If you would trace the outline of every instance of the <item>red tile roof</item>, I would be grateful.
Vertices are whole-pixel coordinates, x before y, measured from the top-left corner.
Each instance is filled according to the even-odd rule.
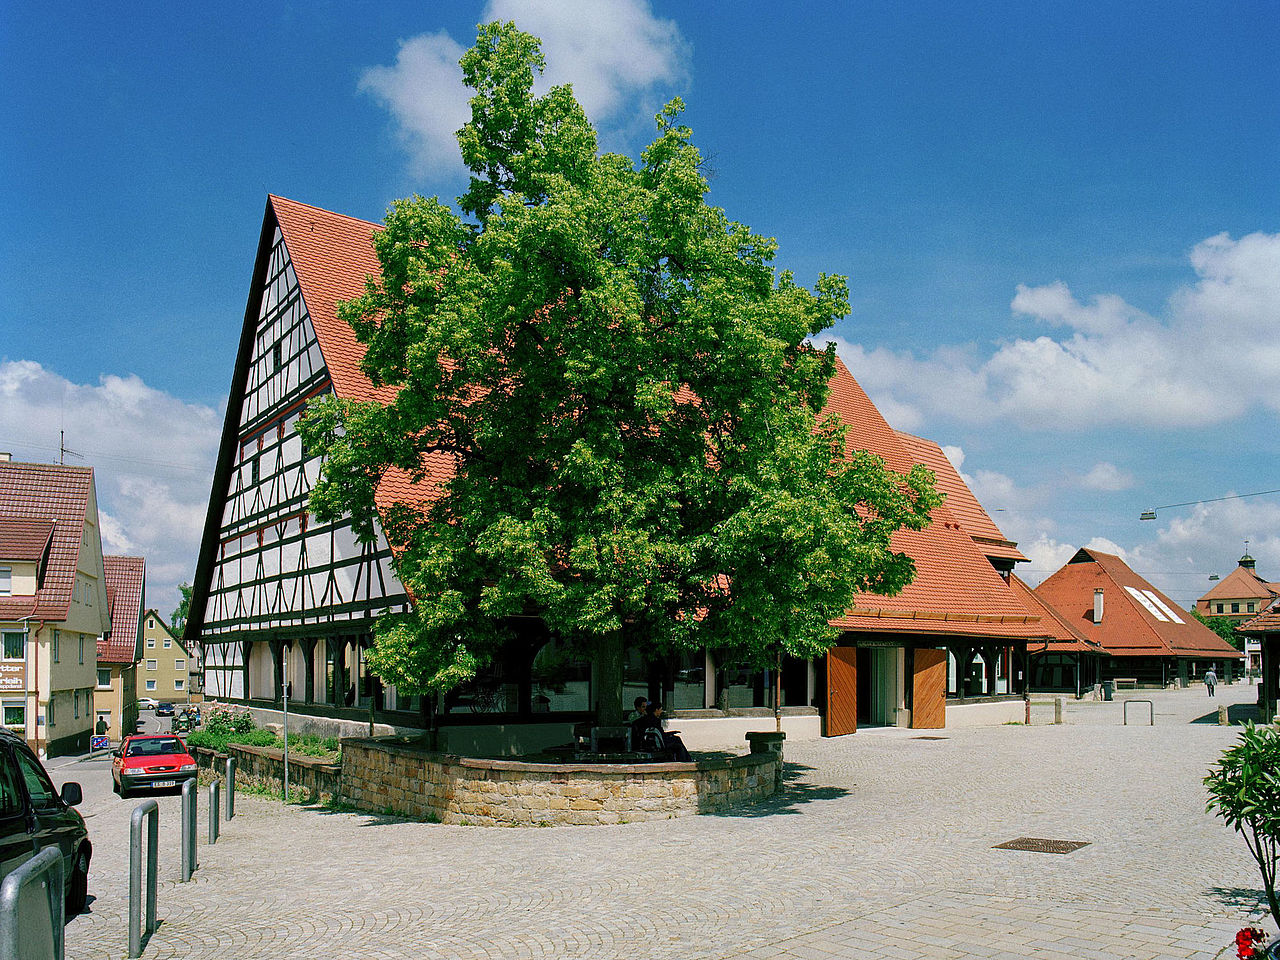
[[[145,559],[141,557],[117,556],[103,556],[104,568],[111,609],[111,631],[108,637],[97,641],[97,658],[100,663],[128,664],[138,661],[141,650],[141,630],[145,581]]]
[[[1035,589],[1036,595],[1052,604],[1088,639],[1097,643],[1114,656],[1241,657],[1240,653],[1129,568],[1119,557],[1090,549],[1081,549],[1063,566]],[[1159,618],[1131,593],[1130,589],[1140,592],[1149,591],[1183,622],[1174,622],[1162,614]],[[1093,622],[1094,590],[1103,589],[1103,616],[1100,625]]]
[[[938,444],[934,441],[898,431],[897,435],[917,462],[929,468],[935,475],[937,488],[947,495],[946,506],[986,557],[1026,562],[1028,558],[1018,550],[1015,543],[1007,539],[982,506]]]
[[[17,520],[42,521],[54,525],[44,577],[33,602],[31,598],[12,597],[0,598],[0,619],[11,620],[25,617],[54,621],[65,620],[68,614],[88,505],[93,485],[93,469],[88,467],[10,462],[0,462],[0,515]]]
[[[1255,634],[1280,633],[1280,598],[1272,601],[1269,607],[1265,609],[1261,614],[1236,626],[1237,631]]]
[[[1264,580],[1256,574],[1252,568],[1241,564],[1216,584],[1197,601],[1197,610],[1205,616],[1215,615],[1210,605],[1212,601],[1251,599],[1269,600],[1280,595],[1280,588]]]
[[[1015,575],[1011,575],[1009,581],[1010,586],[1015,595],[1033,612],[1040,614],[1042,626],[1053,636],[1042,651],[1035,647],[1031,652],[1068,653],[1085,653],[1106,654],[1105,650],[1088,638],[1064,615],[1043,598],[1038,596],[1031,587]]]
[[[901,531],[892,538],[893,549],[908,553],[917,563],[917,579],[894,598],[868,594],[860,596],[853,611],[833,623],[843,630],[885,633],[971,636],[995,640],[1039,639],[1047,635],[1034,616],[1019,602],[953,513],[945,505],[935,512],[933,525],[924,532]],[[380,226],[273,196],[269,200],[277,218],[336,393],[348,399],[390,399],[395,388],[375,388],[360,369],[363,348],[348,325],[337,317],[337,302],[363,294],[366,277],[378,275],[380,268],[370,240]],[[849,427],[849,450],[866,449],[882,457],[891,469],[904,473],[917,462],[839,360],[826,410],[837,413]],[[378,489],[378,503],[384,509],[394,502],[424,503],[433,498],[453,471],[448,457],[440,456],[427,463],[427,482],[414,485],[403,471],[391,470]],[[970,492],[970,521],[1004,539],[992,522],[982,525],[978,514],[985,515]]]
[[[37,562],[43,560],[51,544],[54,523],[50,520],[34,519],[22,519],[14,517],[0,516],[0,561],[14,561]]]

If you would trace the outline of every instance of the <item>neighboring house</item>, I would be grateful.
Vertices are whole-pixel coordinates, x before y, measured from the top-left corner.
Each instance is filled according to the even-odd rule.
[[[99,719],[108,723],[107,735],[116,742],[135,731],[138,716],[137,697],[137,664],[142,650],[142,622],[145,591],[145,559],[141,557],[115,556],[108,555],[103,557],[111,619],[110,634],[97,642],[97,684],[94,708],[94,727],[96,732]]]
[[[1139,685],[1161,687],[1175,680],[1183,685],[1212,667],[1226,683],[1242,669],[1242,654],[1128,567],[1119,557],[1090,549],[1081,549],[1061,568],[1034,589],[1035,595],[1053,606],[1087,640],[1100,646],[1111,657],[1101,662],[1102,679],[1134,679]]]
[[[93,472],[87,467],[12,462],[7,454],[0,454],[0,711],[5,726],[21,732],[33,747],[49,756],[86,751],[92,726],[98,638],[111,630]]]
[[[143,646],[138,667],[138,695],[153,698],[159,701],[190,702],[190,654],[180,639],[176,637],[165,622],[154,609],[148,609],[143,616],[142,630]]]
[[[1257,616],[1280,596],[1280,583],[1267,582],[1256,574],[1254,558],[1247,553],[1238,560],[1238,566],[1229,574],[1218,582],[1196,602],[1196,611],[1207,618],[1219,616],[1241,621]]]
[[[356,400],[390,399],[393,388],[373,386],[359,368],[364,349],[336,312],[337,302],[359,296],[380,267],[370,241],[379,226],[277,197],[268,199],[196,572],[185,636],[202,647],[205,696],[274,708],[289,689],[292,709],[315,716],[410,726],[421,725],[424,703],[382,684],[367,668],[366,654],[378,616],[408,609],[411,599],[393,571],[391,550],[380,530],[373,545],[358,544],[348,520],[320,523],[307,509],[320,460],[305,455],[295,426],[308,400],[331,393]],[[928,530],[895,533],[892,546],[915,558],[917,579],[894,598],[864,594],[835,625],[843,632],[837,649],[815,661],[784,661],[781,680],[784,711],[817,733],[821,713],[828,733],[851,732],[860,723],[937,726],[969,716],[994,720],[1021,719],[1028,646],[1049,637],[1001,576],[1023,557],[990,520],[934,443],[895,434],[842,363],[838,365],[828,406],[850,426],[849,448],[868,449],[902,472],[919,462],[931,464],[954,502],[938,509]],[[467,685],[439,702],[441,727],[472,730],[480,712],[548,726],[555,743],[594,708],[592,662],[563,656],[540,619],[518,618],[519,643]],[[776,676],[699,650],[650,659],[632,649],[623,670],[624,701],[646,694],[680,710],[685,733],[703,720],[725,719],[725,710],[763,712],[772,706]],[[428,480],[415,487],[402,472],[389,472],[378,490],[378,506],[425,501],[450,474],[444,455],[428,463]],[[511,729],[488,722],[485,731]]]
[[[1240,625],[1237,630],[1258,642],[1261,651],[1260,678],[1258,693],[1259,716],[1265,723],[1273,719],[1280,711],[1280,632],[1280,598],[1272,601],[1262,613]]]

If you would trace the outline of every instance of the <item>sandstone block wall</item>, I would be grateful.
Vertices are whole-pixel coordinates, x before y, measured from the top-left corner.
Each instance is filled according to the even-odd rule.
[[[774,793],[780,780],[781,756],[773,752],[691,763],[613,764],[546,764],[461,757],[431,752],[400,738],[344,739],[340,799],[358,808],[441,822],[489,825],[598,825],[667,818],[717,811],[760,800]]]

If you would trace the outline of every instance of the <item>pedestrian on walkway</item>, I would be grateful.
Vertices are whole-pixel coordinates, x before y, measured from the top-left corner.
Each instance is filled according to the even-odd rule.
[[[1217,681],[1217,677],[1212,665],[1207,671],[1204,677],[1204,681],[1207,691],[1209,697],[1215,697],[1215,688]]]

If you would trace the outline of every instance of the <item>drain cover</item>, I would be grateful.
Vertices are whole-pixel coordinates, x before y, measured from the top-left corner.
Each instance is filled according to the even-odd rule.
[[[1086,846],[1090,842],[1022,837],[995,846],[993,849],[1005,849],[1032,852],[1056,854],[1067,854]]]
[[[917,736],[917,737],[910,738],[914,740],[937,741],[950,739],[948,737],[936,736]]]

